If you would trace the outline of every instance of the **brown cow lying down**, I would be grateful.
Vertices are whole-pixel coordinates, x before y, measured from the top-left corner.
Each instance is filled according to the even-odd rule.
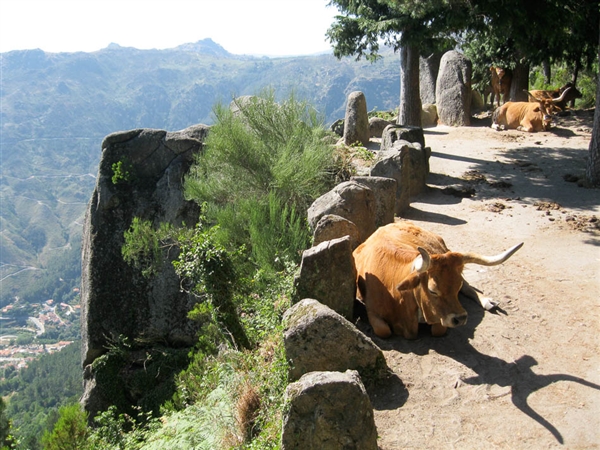
[[[419,322],[425,322],[432,325],[431,331],[434,336],[442,336],[448,328],[466,324],[467,314],[458,299],[459,290],[470,297],[477,293],[463,280],[462,273],[465,264],[495,265],[503,263],[521,247],[522,243],[496,256],[489,257],[471,253],[450,252],[441,237],[420,228],[410,222],[402,221],[381,227],[354,251],[357,274],[358,296],[365,304],[369,321],[376,335],[385,338],[393,334],[401,335],[408,340],[417,338]]]
[[[562,110],[556,105],[562,101],[568,92],[568,89],[560,97],[553,99],[536,99],[529,93],[531,99],[536,100],[531,102],[508,102],[495,110],[492,116],[492,128],[497,129],[515,129],[530,132],[545,131],[550,128],[552,121],[552,115]]]

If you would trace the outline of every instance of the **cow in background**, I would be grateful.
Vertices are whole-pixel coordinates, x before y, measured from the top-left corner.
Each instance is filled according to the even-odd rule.
[[[490,103],[493,107],[494,101],[494,97],[496,97],[497,105],[499,108],[501,104],[500,97],[502,93],[502,102],[505,104],[509,97],[512,78],[512,73],[509,69],[505,69],[498,67],[490,67],[491,77],[491,88],[492,88],[490,100]]]
[[[576,89],[572,82],[570,82],[559,88],[554,90],[532,90],[528,92],[530,96],[528,101],[533,102],[541,100],[563,98],[560,102],[554,104],[563,110],[567,107],[567,103],[578,98],[582,98],[582,93]],[[566,96],[562,97],[565,92]]]
[[[556,105],[564,100],[569,90],[566,90],[559,98],[538,100],[534,98],[533,102],[508,102],[495,110],[492,116],[492,128],[497,130],[504,129],[515,129],[530,132],[546,131],[551,127],[553,115],[562,110]],[[534,97],[528,92],[530,99]]]

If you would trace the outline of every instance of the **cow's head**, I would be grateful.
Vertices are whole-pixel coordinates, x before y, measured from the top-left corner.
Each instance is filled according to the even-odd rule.
[[[558,98],[554,98],[542,99],[535,97],[530,91],[526,91],[531,99],[536,101],[531,104],[537,103],[533,110],[534,112],[538,112],[542,115],[543,129],[547,130],[550,128],[554,115],[563,110],[557,105],[562,102],[569,93],[572,88],[567,88]]]
[[[490,266],[503,263],[515,253],[523,244],[521,243],[498,255],[492,256],[485,256],[474,253],[465,253],[449,252],[431,255],[424,248],[418,247],[420,255],[416,257],[413,263],[413,272],[404,280],[397,285],[396,289],[400,291],[412,289],[414,293],[425,321],[430,324],[440,323],[444,327],[452,328],[463,325],[467,322],[467,313],[459,302],[458,295],[463,283],[462,272],[465,264],[476,264]]]
[[[441,323],[443,327],[453,327],[464,325],[467,319],[467,313],[458,300],[458,294],[462,285],[462,272],[464,265],[461,253],[450,252],[439,255],[429,255],[425,249],[419,247],[420,255],[413,261],[413,272],[395,288],[399,291],[412,289],[424,319],[429,324]]]
[[[566,91],[570,91],[568,93],[565,98],[563,99],[568,101],[570,100],[582,98],[582,93],[576,88],[572,82],[568,82],[570,83],[567,83],[559,89],[559,94],[562,96]]]
[[[495,67],[495,71],[500,81],[504,77],[506,73],[505,69],[499,67]]]

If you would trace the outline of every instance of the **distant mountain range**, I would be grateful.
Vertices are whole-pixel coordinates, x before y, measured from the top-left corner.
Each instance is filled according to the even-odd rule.
[[[52,285],[57,276],[65,282],[56,267],[78,264],[82,217],[94,187],[103,138],[112,132],[137,128],[154,128],[174,131],[199,123],[211,124],[211,109],[218,102],[229,103],[234,96],[256,94],[266,87],[273,88],[278,98],[286,98],[292,90],[296,96],[310,101],[322,114],[327,125],[344,116],[346,96],[357,89],[365,93],[369,109],[388,110],[396,108],[399,98],[399,56],[388,49],[377,63],[347,58],[339,60],[330,54],[296,57],[274,58],[233,55],[209,39],[166,50],[141,50],[113,45],[93,53],[47,53],[40,50],[14,51],[0,54],[1,72],[1,109],[0,254],[1,306],[18,296],[27,301],[43,301],[54,293]]]

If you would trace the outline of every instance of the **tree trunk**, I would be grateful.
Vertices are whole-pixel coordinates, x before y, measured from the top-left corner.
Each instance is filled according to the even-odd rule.
[[[544,60],[542,63],[542,69],[544,77],[545,84],[550,85],[551,81],[551,68],[549,60]]]
[[[575,63],[575,65],[572,80],[573,86],[577,85],[578,74],[581,67],[580,61],[579,57]],[[573,98],[570,102],[569,104],[570,108],[574,108],[575,104],[575,99]]]
[[[512,77],[511,87],[510,92],[510,101],[517,102],[528,102],[528,95],[525,91],[529,90],[529,63],[518,63],[513,70]]]
[[[422,108],[420,96],[419,65],[419,51],[417,47],[413,46],[402,46],[400,50],[401,67],[400,70],[400,103],[397,123],[401,125],[416,126],[421,127],[421,110]]]
[[[512,81],[510,87],[510,102],[525,102],[529,100],[529,97],[525,91],[529,91],[529,63],[518,63],[513,70],[513,76]]]
[[[586,178],[587,184],[591,187],[600,187],[600,84],[599,82],[596,94],[596,105],[594,117],[594,122],[592,136],[590,143],[586,171]]]
[[[591,187],[600,187],[600,84],[598,82],[596,92],[596,101],[592,137],[590,143],[586,171],[586,182]],[[598,60],[600,63],[600,38],[599,36]]]

